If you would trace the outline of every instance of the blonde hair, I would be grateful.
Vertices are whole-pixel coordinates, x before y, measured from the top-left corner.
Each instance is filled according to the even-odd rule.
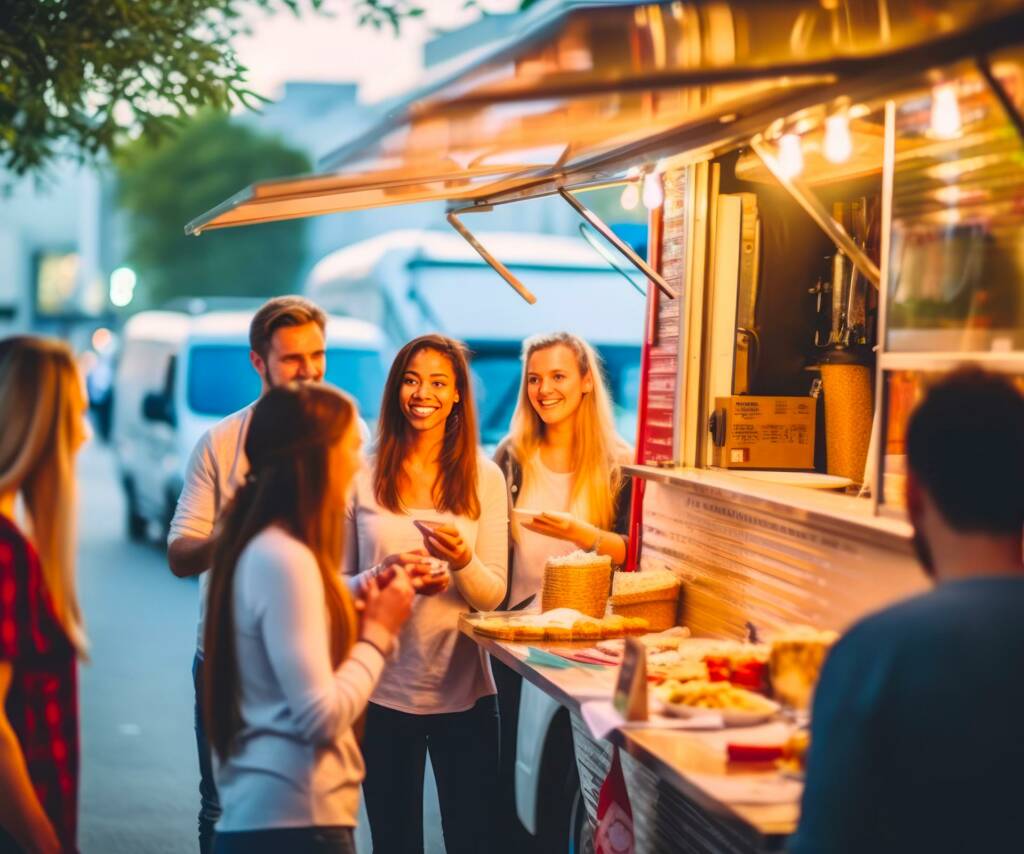
[[[581,378],[592,377],[593,390],[584,395],[576,413],[572,452],[572,485],[570,493],[570,512],[603,529],[610,529],[615,517],[615,499],[622,482],[620,457],[628,451],[628,445],[615,431],[611,399],[602,373],[600,360],[593,348],[585,340],[566,332],[556,332],[532,337],[523,342],[521,384],[516,408],[512,418],[509,437],[512,452],[523,468],[523,489],[536,474],[539,450],[545,431],[545,424],[532,406],[528,393],[528,367],[530,357],[536,352],[558,346],[565,346],[574,354]]]
[[[39,555],[43,579],[59,621],[71,643],[83,658],[87,652],[87,642],[77,595],[75,565],[75,516],[76,504],[74,456],[83,436],[84,390],[71,350],[63,342],[34,336],[16,336],[0,341],[0,476],[0,493],[21,493],[30,526],[30,536]]]

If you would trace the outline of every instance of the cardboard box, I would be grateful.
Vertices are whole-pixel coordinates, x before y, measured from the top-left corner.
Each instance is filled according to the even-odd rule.
[[[811,397],[735,396],[716,398],[715,411],[709,424],[713,447],[713,465],[724,468],[737,469],[813,470],[814,464],[816,401]]]

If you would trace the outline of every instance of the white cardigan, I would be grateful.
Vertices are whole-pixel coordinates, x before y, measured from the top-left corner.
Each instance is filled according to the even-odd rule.
[[[464,569],[452,573],[452,583],[446,592],[432,596],[415,596],[412,614],[399,636],[398,652],[388,663],[378,687],[370,699],[376,704],[411,714],[434,714],[467,711],[482,697],[496,693],[488,658],[479,647],[457,630],[460,615],[472,609],[483,611],[497,607],[505,596],[507,579],[508,532],[508,497],[503,473],[492,461],[479,454],[477,487],[481,510],[478,520],[425,508],[411,508],[397,514],[380,506],[375,500],[372,475],[375,459],[371,458],[357,476],[346,541],[347,570],[351,576],[366,571],[388,555],[423,548],[423,539],[413,520],[439,520],[455,525],[467,545],[473,549],[474,557]]]
[[[364,762],[350,727],[361,713],[385,663],[376,648],[365,642],[356,643],[349,656],[335,672],[329,658],[325,596],[314,553],[284,530],[271,526],[254,537],[240,555],[235,577],[233,599],[243,727],[235,743],[236,749],[224,763],[215,763],[215,777],[223,810],[216,829],[223,832],[317,825],[356,825]]]

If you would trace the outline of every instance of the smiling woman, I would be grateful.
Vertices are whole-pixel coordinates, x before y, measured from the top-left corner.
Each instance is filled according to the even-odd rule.
[[[491,851],[488,837],[498,758],[498,726],[495,687],[488,662],[476,645],[458,631],[458,620],[468,609],[491,610],[506,596],[507,500],[502,472],[476,446],[476,418],[464,345],[439,335],[416,338],[399,352],[389,374],[381,404],[376,451],[358,478],[350,519],[348,572],[368,578],[397,562],[412,563],[417,553],[426,570],[418,580],[421,593],[412,617],[400,637],[399,652],[388,666],[368,709],[363,749],[368,769],[364,789],[375,851],[423,850],[422,800],[425,759],[428,750],[437,783],[447,851],[471,852]]]

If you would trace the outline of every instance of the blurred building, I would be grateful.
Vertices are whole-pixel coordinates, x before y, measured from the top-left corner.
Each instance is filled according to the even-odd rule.
[[[0,185],[11,189],[0,208],[0,335],[15,329],[33,329],[87,339],[93,328],[112,319],[113,303],[129,299],[134,276],[126,266],[126,222],[116,209],[112,178],[96,169],[65,162],[41,180],[33,178],[16,181],[0,172]],[[369,130],[388,113],[417,97],[418,91],[378,104],[361,103],[356,83],[287,82],[279,98],[258,113],[245,113],[239,119],[306,152],[313,162]],[[320,216],[309,220],[307,260],[299,282],[318,261],[341,247],[397,229],[447,229],[442,202]],[[485,15],[465,27],[438,35],[424,45],[423,87],[445,77],[515,33],[523,21],[523,14]],[[474,231],[519,231],[563,235],[578,235],[579,219],[561,200],[554,198],[498,208],[473,220]]]

